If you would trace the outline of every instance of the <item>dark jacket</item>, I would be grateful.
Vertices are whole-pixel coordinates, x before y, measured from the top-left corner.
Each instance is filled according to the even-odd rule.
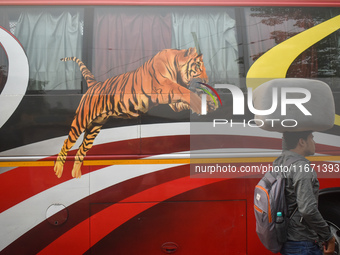
[[[292,213],[297,205],[298,209],[290,221],[288,227],[288,234],[287,239],[293,241],[317,241],[321,242],[330,240],[332,236],[328,225],[323,218],[318,209],[319,182],[316,173],[312,168],[309,161],[304,157],[292,151],[284,150],[281,156],[274,161],[274,166],[279,166],[292,157],[296,157],[299,159],[289,167],[289,171],[285,173],[286,181],[286,187],[285,192],[288,209],[288,216]]]

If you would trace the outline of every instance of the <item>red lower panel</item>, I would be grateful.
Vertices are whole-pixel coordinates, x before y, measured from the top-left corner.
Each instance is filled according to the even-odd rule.
[[[190,254],[201,255],[212,254],[216,255],[221,254],[246,254],[246,200],[239,200],[237,201],[216,201],[184,202],[163,202],[153,206],[153,203],[133,203],[121,204],[117,206],[132,207],[135,211],[138,206],[142,212],[147,206],[149,209],[136,216],[107,235],[92,247],[86,254],[145,254],[149,255],[158,254],[167,254],[162,251],[162,246],[166,247],[170,250],[175,248],[174,243],[178,245],[175,254]],[[95,234],[103,231],[103,225],[96,218],[92,217],[90,222],[91,236],[91,240],[96,239]],[[100,207],[107,207],[107,204],[91,204],[91,210],[96,211],[100,210]]]
[[[140,198],[144,198],[148,197],[151,201],[165,201],[170,198],[190,190],[221,181],[221,179],[190,179],[190,177],[185,177],[171,181],[170,181],[143,191],[124,199],[119,203],[114,204],[90,217],[90,219],[85,220],[55,240],[42,250],[39,254],[59,254],[67,252],[64,248],[64,242],[68,243],[71,240],[80,240],[79,244],[75,243],[70,254],[83,254],[87,249],[86,248],[88,244],[85,240],[86,240],[87,233],[83,232],[87,227],[90,231],[91,238],[90,240],[91,246],[94,245],[111,232],[132,218],[160,202],[140,203],[134,203],[131,201],[140,201]],[[89,227],[89,222],[91,222],[94,221],[100,226],[95,232]],[[164,187],[168,187],[168,193],[160,193],[159,190],[164,190]],[[137,205],[144,205],[144,207],[138,206],[128,206],[131,205]]]

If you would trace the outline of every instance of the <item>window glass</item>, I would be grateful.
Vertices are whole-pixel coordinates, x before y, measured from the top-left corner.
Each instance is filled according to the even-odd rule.
[[[195,45],[194,37],[197,36],[200,49],[204,56],[204,61],[208,77],[214,83],[221,83],[238,84],[239,73],[237,61],[238,57],[238,52],[236,36],[236,23],[234,17],[234,13],[233,9],[212,9],[210,10],[202,9],[193,10],[191,8],[176,11],[172,13],[172,48],[179,48],[194,47]]]
[[[1,93],[5,85],[7,80],[8,68],[8,63],[5,52],[1,46],[0,49],[0,93]]]
[[[8,68],[8,61],[6,53],[2,46],[1,41],[0,43],[0,93],[1,93],[5,85],[7,80]],[[10,28],[8,20],[8,14],[5,8],[0,8],[0,27],[1,27],[9,32]]]
[[[93,74],[97,79],[102,81],[110,77],[136,69],[160,51],[164,49],[187,49],[191,47],[199,48],[203,58],[210,84],[219,83],[228,83],[239,84],[238,60],[238,51],[236,37],[236,24],[234,16],[234,9],[225,7],[221,8],[200,8],[192,7],[188,8],[126,7],[95,7],[94,19],[93,66]]]
[[[104,8],[96,8],[94,16],[94,30],[93,53],[93,73],[96,79],[103,81],[109,78],[126,72],[135,70],[161,50],[171,48],[171,15],[157,8],[131,7],[108,7]]]
[[[61,58],[75,56],[81,59],[82,55],[83,25],[83,18],[82,11],[75,8],[55,8],[8,8],[6,11],[6,16],[1,19],[2,25],[10,31],[20,42],[25,50],[29,61],[30,75],[28,90],[40,90],[44,91],[59,90],[80,90],[81,79],[81,75],[78,68],[73,65],[68,65],[60,61]]]
[[[245,9],[246,31],[248,42],[248,50],[249,56],[248,61],[250,66],[263,54],[275,46],[292,37],[327,20],[340,14],[340,9],[336,8],[295,8],[279,7],[275,8],[271,7],[254,7]],[[339,83],[340,71],[339,38],[339,30],[326,37],[300,54],[294,61],[288,69],[286,77],[305,78],[311,78],[323,80],[329,84],[333,89],[340,88]]]

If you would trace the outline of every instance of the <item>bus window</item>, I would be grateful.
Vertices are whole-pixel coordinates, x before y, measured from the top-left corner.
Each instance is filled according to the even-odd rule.
[[[8,67],[8,63],[5,52],[4,51],[1,46],[0,49],[0,93],[1,93],[6,83],[7,79]]]
[[[187,49],[191,47],[200,48],[210,83],[226,83],[239,85],[238,56],[238,49],[236,37],[236,26],[234,8],[227,7],[219,8],[199,8],[195,7],[183,8],[131,7],[97,7],[94,12],[93,37],[93,75],[101,81],[119,74],[134,70],[152,57],[158,52],[164,49]]]
[[[245,8],[245,17],[247,26],[247,30],[249,58],[248,61],[250,66],[261,56],[270,49],[288,39],[304,31],[340,14],[338,9],[321,8],[295,8],[279,7],[275,8],[271,7],[252,7],[250,8]],[[340,68],[339,47],[339,30],[326,37],[300,54],[294,61],[288,69],[286,77],[293,78],[308,78],[321,79],[330,85],[332,89],[339,89]]]
[[[308,54],[307,51],[312,52],[311,57],[305,60],[312,67],[314,67],[313,74],[314,77],[323,81],[330,85],[331,89],[339,92],[340,86],[340,29],[325,38],[319,42],[315,44],[315,46],[310,48],[305,52],[302,53],[293,63],[290,69],[289,68],[289,73],[295,74],[294,71],[290,71],[294,66],[302,66],[303,64],[304,55]],[[301,68],[300,75],[306,75],[303,68]],[[294,77],[293,75],[289,77]]]
[[[81,79],[81,75],[78,68],[73,65],[65,65],[59,60],[64,57],[73,56],[82,57],[83,23],[83,16],[82,12],[76,8],[54,8],[8,8],[6,17],[1,20],[3,27],[10,27],[10,32],[20,41],[26,53],[29,60],[30,78],[28,89],[30,91],[72,90],[80,90]]]
[[[8,60],[5,52],[1,44],[0,42],[0,95],[5,85],[7,80],[8,68]],[[9,30],[9,23],[5,21],[7,21],[7,15],[4,9],[0,9],[0,27],[5,28],[3,29]]]

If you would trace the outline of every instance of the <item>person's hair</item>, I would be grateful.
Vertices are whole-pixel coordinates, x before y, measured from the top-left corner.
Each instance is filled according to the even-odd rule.
[[[294,149],[295,149],[298,143],[300,138],[307,140],[308,136],[314,131],[301,131],[297,132],[284,132],[283,135],[283,149],[287,150]]]

